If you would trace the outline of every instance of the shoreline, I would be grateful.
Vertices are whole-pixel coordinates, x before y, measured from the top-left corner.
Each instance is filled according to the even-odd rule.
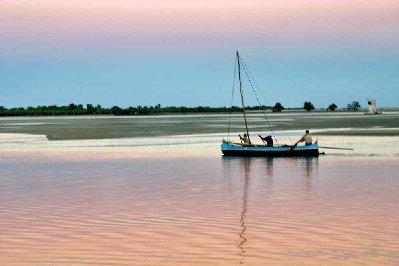
[[[79,114],[66,114],[44,115],[0,115],[0,119],[5,118],[49,118],[56,117],[54,118],[65,117],[97,117],[101,118],[116,117],[142,117],[165,116],[169,116],[174,115],[178,116],[187,115],[219,115],[228,115],[233,114],[240,115],[242,114],[241,110],[229,112],[227,107],[227,111],[223,110],[207,111],[196,111],[178,112],[180,111],[172,112],[156,112],[145,114]],[[337,109],[334,111],[329,111],[325,109],[315,109],[311,111],[307,111],[302,108],[287,108],[279,112],[274,112],[270,109],[260,110],[246,110],[246,113],[257,113],[261,114],[266,113],[269,115],[288,114],[292,114],[296,113],[303,114],[332,114],[337,113],[341,114],[345,113],[357,115],[366,115],[368,108],[362,108],[356,111],[350,111],[345,108]],[[383,113],[399,112],[399,107],[389,107],[385,108],[379,108],[378,111]],[[214,107],[222,109],[224,107]]]
[[[38,135],[44,135],[50,140],[116,139],[121,138],[156,137],[187,135],[221,134],[226,135],[229,130],[233,134],[243,133],[243,119],[240,113],[230,115],[221,113],[222,114],[205,114],[142,116],[97,116],[35,117],[14,117],[0,118],[0,133],[16,133]],[[399,112],[392,111],[379,115],[367,115],[357,112],[310,112],[272,113],[267,116],[267,124],[263,113],[255,112],[248,113],[248,121],[250,132],[265,134],[280,134],[288,132],[301,132],[308,129],[318,135],[329,136],[399,136]]]
[[[184,158],[219,158],[223,157],[220,148],[222,136],[213,134],[190,136],[147,137],[106,139],[66,140],[49,141],[45,136],[22,134],[0,134],[0,150],[3,155],[0,159],[5,160],[13,155],[19,155],[30,154],[35,158],[40,154],[50,160],[53,156],[69,158],[71,160],[82,158],[86,160],[96,160],[100,158],[111,159],[157,159]],[[399,136],[392,137],[388,136],[324,136],[316,134],[314,140],[318,139],[319,145],[329,147],[351,147],[353,151],[321,149],[327,153],[323,158],[391,158],[397,160],[399,159]],[[283,136],[278,138],[280,144],[287,143],[291,143],[298,138],[296,137]],[[260,144],[260,140],[254,140],[254,141]],[[77,158],[76,153],[82,154]]]

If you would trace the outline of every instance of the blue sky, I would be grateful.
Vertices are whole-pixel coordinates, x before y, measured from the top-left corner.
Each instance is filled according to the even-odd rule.
[[[389,1],[371,1],[363,7],[362,1],[297,1],[294,10],[288,0],[285,6],[276,1],[270,1],[266,7],[262,1],[252,0],[251,4],[259,9],[259,13],[250,13],[252,9],[238,11],[244,1],[235,1],[233,6],[221,0],[215,2],[238,14],[231,18],[226,14],[195,4],[201,2],[195,1],[170,7],[168,12],[159,9],[160,22],[154,21],[155,2],[138,7],[121,8],[106,0],[98,1],[103,5],[93,10],[78,1],[59,1],[60,5],[56,6],[45,0],[30,1],[21,1],[17,6],[15,1],[6,0],[3,6],[5,11],[0,28],[0,105],[8,107],[79,103],[91,103],[109,107],[116,105],[123,107],[142,105],[183,106],[229,106],[232,87],[235,53],[238,49],[267,98],[268,104],[280,102],[287,107],[299,107],[306,101],[311,101],[317,108],[324,108],[334,101],[341,108],[355,99],[365,106],[367,97],[376,98],[379,107],[399,107],[399,20],[396,15],[399,11],[399,4]],[[256,101],[247,86],[247,104],[255,105]],[[132,22],[126,20],[141,8],[143,15]],[[94,13],[105,14],[110,7],[114,8],[113,13],[101,19]],[[129,23],[142,23],[143,26],[130,31]],[[231,19],[237,19],[243,23],[231,25]],[[272,7],[279,11],[278,15],[268,11]],[[199,13],[207,19],[202,25]],[[255,17],[250,23],[246,23],[251,17]],[[80,17],[73,21],[77,13]]]

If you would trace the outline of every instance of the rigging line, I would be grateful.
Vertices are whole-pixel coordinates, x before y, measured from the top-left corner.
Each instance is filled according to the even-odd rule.
[[[243,62],[243,64],[247,70],[256,87],[260,93],[261,93],[263,98],[265,102],[265,103],[269,103],[268,102],[263,92],[260,88],[256,81],[245,62]],[[292,140],[286,131],[284,131],[285,134],[288,138],[291,143],[292,145],[293,143],[293,141]],[[274,138],[277,143],[277,140],[274,134]],[[267,121],[267,118],[266,119]],[[272,132],[273,134],[273,131]]]
[[[270,131],[274,137],[274,138],[277,144],[278,142],[273,131],[273,130],[267,117],[264,109],[261,104],[259,97],[259,95],[257,94],[252,82],[249,74],[248,73],[249,70],[246,65],[241,58],[241,62],[243,66],[244,71],[247,77],[251,87],[257,99],[259,105],[266,120],[269,127]]]
[[[260,88],[260,87],[257,83],[255,79],[247,66],[246,64],[245,66],[247,69],[251,78],[253,81],[255,85],[255,86],[261,94],[266,104],[270,104],[269,103],[263,92]]]
[[[230,130],[231,123],[231,119],[233,108],[233,101],[235,88],[235,84],[237,68],[237,63],[235,59],[234,73],[233,78],[232,92],[231,96],[230,111],[229,118],[228,129],[228,133],[227,140],[229,140]]]

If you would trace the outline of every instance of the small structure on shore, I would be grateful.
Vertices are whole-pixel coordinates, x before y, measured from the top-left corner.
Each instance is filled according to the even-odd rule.
[[[376,103],[376,99],[368,99],[368,110],[365,114],[371,115],[378,114],[382,114],[382,112],[377,110]]]

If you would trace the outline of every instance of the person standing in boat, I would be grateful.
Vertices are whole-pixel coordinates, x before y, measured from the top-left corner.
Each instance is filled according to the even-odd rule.
[[[305,135],[301,136],[303,137],[296,143],[303,142],[305,142],[305,145],[312,145],[312,137],[310,133],[309,134],[309,130],[306,130]]]
[[[240,140],[241,140],[243,144],[249,145],[251,144],[248,136],[245,132],[243,136],[243,138],[239,133]]]
[[[267,135],[267,136],[263,138],[261,135],[258,135],[264,143],[265,142],[267,143],[265,144],[269,147],[273,147],[273,139],[271,135]]]

